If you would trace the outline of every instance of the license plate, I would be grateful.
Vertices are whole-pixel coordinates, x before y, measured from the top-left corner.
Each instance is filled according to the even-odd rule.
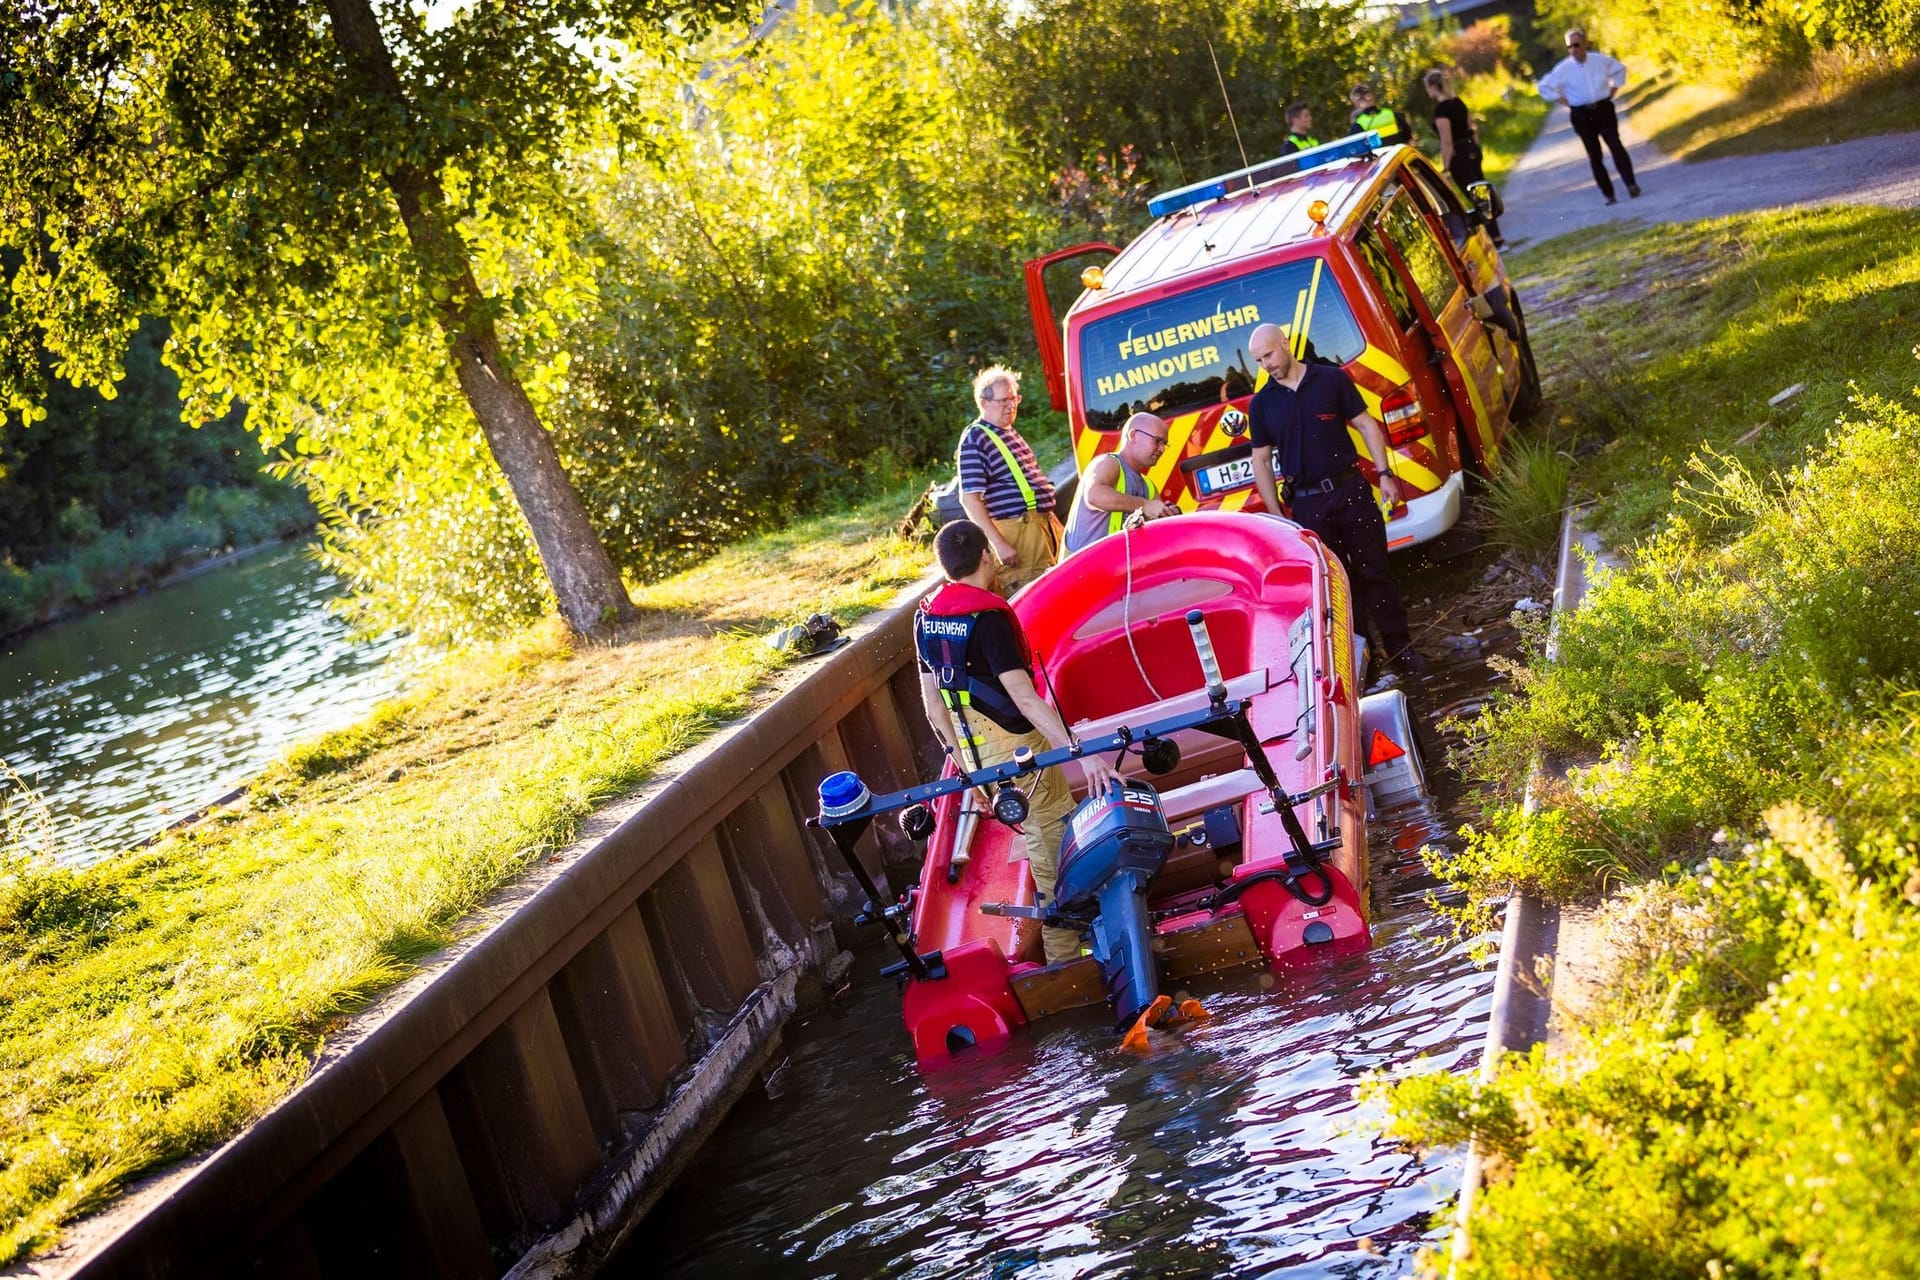
[[[1196,472],[1198,491],[1203,496],[1211,496],[1244,488],[1254,483],[1254,466],[1251,458],[1242,458],[1236,460],[1204,468]]]
[[[1255,470],[1252,458],[1248,457],[1203,468],[1195,473],[1196,487],[1200,496],[1205,497],[1230,492],[1250,486],[1254,483]],[[1274,471],[1278,474],[1278,456],[1274,457]]]

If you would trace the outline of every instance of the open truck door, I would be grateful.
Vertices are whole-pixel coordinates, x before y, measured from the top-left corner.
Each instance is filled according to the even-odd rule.
[[[1065,268],[1080,259],[1097,256],[1103,262],[1119,254],[1122,249],[1107,242],[1086,242],[1058,250],[1025,263],[1024,269],[1026,289],[1036,342],[1051,405],[1057,411],[1067,411],[1062,329],[1049,288],[1050,281],[1057,287],[1067,287],[1058,268]],[[1063,291],[1062,298],[1069,301],[1082,287],[1077,271],[1071,279],[1071,295]]]

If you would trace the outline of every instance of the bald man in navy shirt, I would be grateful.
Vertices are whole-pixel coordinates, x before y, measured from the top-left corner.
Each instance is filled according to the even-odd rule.
[[[1407,496],[1391,472],[1389,443],[1378,422],[1368,412],[1350,376],[1338,366],[1305,363],[1294,358],[1286,331],[1277,325],[1262,324],[1250,335],[1249,350],[1269,379],[1249,403],[1255,484],[1269,512],[1282,512],[1273,459],[1291,487],[1291,518],[1314,533],[1338,556],[1352,584],[1354,634],[1366,636],[1369,617],[1378,625],[1385,658],[1411,672],[1425,669],[1425,658],[1412,648],[1405,610],[1389,569],[1385,523],[1369,483],[1360,472],[1348,425],[1359,428],[1379,472],[1381,497],[1396,504]]]

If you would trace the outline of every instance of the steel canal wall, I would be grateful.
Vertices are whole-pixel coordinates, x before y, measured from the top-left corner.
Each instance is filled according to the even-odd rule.
[[[589,1272],[637,1221],[767,1062],[795,1005],[847,965],[835,933],[861,906],[852,878],[824,837],[803,827],[822,775],[851,767],[881,790],[910,785],[939,759],[920,711],[910,638],[913,603],[922,587],[853,630],[851,643],[803,673],[769,705],[677,761],[678,773],[594,817],[584,838],[499,896],[482,926],[357,1020],[298,1090],[225,1147],[138,1187],[107,1213],[77,1225],[57,1255],[36,1262],[37,1273],[89,1277],[561,1276]],[[880,877],[884,851],[869,834],[861,852]]]

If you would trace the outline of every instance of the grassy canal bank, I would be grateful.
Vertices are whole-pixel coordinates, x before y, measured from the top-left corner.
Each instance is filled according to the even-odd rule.
[[[1597,499],[1595,523],[1624,560],[1563,623],[1552,662],[1540,636],[1507,695],[1472,724],[1465,767],[1488,788],[1485,819],[1444,874],[1470,892],[1474,926],[1515,886],[1561,901],[1602,899],[1610,965],[1564,1054],[1512,1060],[1494,1083],[1426,1075],[1389,1090],[1395,1132],[1418,1143],[1453,1143],[1477,1132],[1490,1166],[1460,1276],[1879,1276],[1912,1272],[1909,1226],[1920,1206],[1912,1165],[1920,1142],[1920,474],[1920,214],[1831,207],[1550,243],[1522,254],[1535,341],[1577,490]],[[1575,766],[1528,811],[1519,794],[1534,758]]]
[[[364,723],[297,749],[232,807],[144,849],[79,872],[13,862],[0,886],[0,1153],[0,1262],[16,1260],[56,1239],[61,1224],[98,1206],[133,1177],[227,1138],[299,1084],[319,1046],[353,1013],[458,934],[462,919],[516,873],[571,841],[595,807],[640,785],[673,755],[760,703],[785,659],[763,643],[764,632],[818,609],[848,621],[886,603],[926,570],[926,550],[889,532],[911,495],[903,490],[738,546],[681,575],[635,593],[644,630],[621,647],[576,650],[545,629],[449,660]]]

